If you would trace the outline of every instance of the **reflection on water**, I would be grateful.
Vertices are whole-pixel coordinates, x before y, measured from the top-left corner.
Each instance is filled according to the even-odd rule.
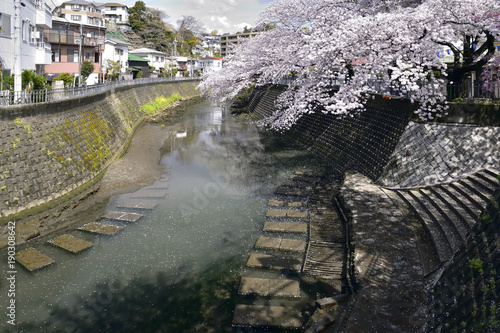
[[[259,134],[254,126],[229,117],[223,121],[223,114],[220,108],[201,103],[192,107],[181,123],[164,128],[163,136],[157,140],[164,140],[161,163],[165,170],[164,179],[140,192],[161,188],[168,181],[167,196],[160,198],[134,198],[138,192],[112,197],[106,210],[139,212],[138,210],[118,208],[123,203],[132,201],[157,202],[158,206],[150,211],[139,211],[145,216],[135,224],[112,222],[126,227],[114,237],[98,236],[71,229],[64,232],[94,243],[93,248],[74,256],[45,242],[54,237],[39,239],[17,249],[32,247],[56,260],[56,264],[31,274],[19,266],[17,278],[17,330],[27,332],[223,332],[236,330],[230,327],[241,270],[262,229],[267,202],[276,187],[295,170],[314,167],[318,163],[304,153],[284,144],[279,138],[270,134]],[[6,305],[6,285],[2,282],[0,300]],[[2,253],[2,261],[7,263],[6,254]],[[3,319],[0,325],[6,325]]]

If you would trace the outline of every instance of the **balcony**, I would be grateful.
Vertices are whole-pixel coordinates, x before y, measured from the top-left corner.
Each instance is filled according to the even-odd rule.
[[[37,26],[43,28],[49,28],[49,30],[52,26],[52,12],[50,7],[42,0],[36,0],[36,15],[35,19],[36,23]]]
[[[51,45],[48,43],[41,42],[37,42],[36,45],[36,54],[35,63],[38,65],[46,65],[51,64]]]

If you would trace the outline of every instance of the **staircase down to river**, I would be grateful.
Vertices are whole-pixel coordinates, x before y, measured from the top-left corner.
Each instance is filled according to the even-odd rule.
[[[450,260],[470,234],[471,229],[479,219],[481,213],[490,201],[493,193],[498,187],[497,170],[484,169],[457,180],[433,186],[408,189],[398,189],[394,192],[415,212],[427,233],[433,245],[435,254],[427,268],[428,274]]]

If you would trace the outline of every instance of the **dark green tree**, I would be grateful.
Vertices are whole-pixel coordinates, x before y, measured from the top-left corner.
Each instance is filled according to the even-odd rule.
[[[22,83],[22,89],[41,90],[45,88],[45,84],[47,80],[46,78],[42,76],[37,74],[31,70],[25,70],[21,73]]]
[[[85,60],[82,62],[81,69],[81,74],[83,78],[83,81],[85,81],[94,70],[94,64],[89,60]]]
[[[72,74],[66,73],[62,73],[53,79],[56,80],[61,80],[64,82],[64,86],[68,86],[72,84],[74,82],[74,78]]]

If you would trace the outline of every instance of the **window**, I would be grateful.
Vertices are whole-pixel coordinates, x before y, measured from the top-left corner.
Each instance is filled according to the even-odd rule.
[[[161,60],[159,61],[164,62],[164,57],[161,57]]]
[[[71,5],[71,9],[74,10],[80,10],[81,8],[81,6],[79,5]]]
[[[159,61],[159,57],[157,56],[155,56],[155,61],[158,62]]]
[[[79,58],[78,49],[68,49],[67,52],[67,62],[79,62]]]
[[[93,18],[91,17],[87,17],[87,23],[89,24],[93,24]]]
[[[52,62],[60,62],[60,50],[58,49],[56,49],[52,51]]]
[[[11,16],[6,14],[0,13],[0,28],[1,26],[0,32],[0,36],[5,37],[11,37]]]
[[[81,21],[81,15],[71,15],[71,20],[76,21]]]
[[[116,6],[112,6],[111,5],[110,10],[115,11],[117,10],[117,7]]]
[[[85,55],[85,60],[90,60],[92,58],[92,54],[90,52],[86,52]]]

